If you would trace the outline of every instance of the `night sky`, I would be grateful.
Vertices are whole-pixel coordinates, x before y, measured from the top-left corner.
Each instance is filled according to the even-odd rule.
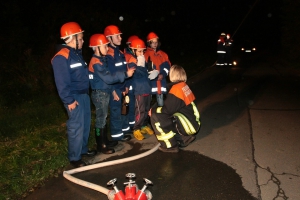
[[[12,43],[14,38],[25,38],[25,45],[29,45],[37,49],[39,45],[52,42],[61,43],[59,32],[61,25],[69,21],[77,21],[85,31],[85,45],[88,46],[88,41],[90,36],[95,33],[103,33],[104,28],[108,25],[113,24],[117,25],[123,33],[123,45],[129,36],[135,34],[145,40],[146,36],[150,31],[154,31],[159,35],[163,47],[169,51],[184,51],[215,52],[216,46],[216,42],[221,32],[230,33],[237,44],[244,40],[249,39],[258,43],[265,47],[278,45],[280,34],[280,0],[276,0],[272,1],[268,0],[214,0],[192,1],[183,0],[171,1],[156,0],[140,1],[135,0],[127,1],[97,0],[99,1],[71,1],[67,0],[63,1],[54,0],[50,1],[36,0],[28,1],[13,0],[1,4],[2,23],[5,28],[1,34],[1,40],[6,41],[5,37],[9,36]],[[124,18],[120,22],[120,16]]]

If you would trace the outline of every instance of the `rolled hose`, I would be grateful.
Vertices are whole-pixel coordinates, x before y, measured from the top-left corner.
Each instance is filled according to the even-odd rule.
[[[94,169],[108,166],[120,164],[128,162],[142,158],[151,154],[157,150],[160,145],[160,143],[159,143],[151,149],[143,153],[133,156],[126,158],[110,161],[106,162],[98,163],[91,165],[86,166],[66,171],[63,172],[63,176],[70,181],[82,186],[98,191],[106,195],[108,195],[109,190],[106,188],[99,185],[94,184],[90,182],[79,179],[71,175],[77,173]]]

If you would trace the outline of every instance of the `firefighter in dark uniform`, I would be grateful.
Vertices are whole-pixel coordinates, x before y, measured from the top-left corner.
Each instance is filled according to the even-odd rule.
[[[129,83],[129,89],[128,94],[129,98],[128,113],[128,121],[130,129],[133,133],[133,128],[135,124],[135,100],[134,91],[132,85],[132,78],[131,78],[127,80]],[[138,37],[137,35],[133,35],[128,38],[126,43],[127,45],[127,46],[124,50],[125,59],[127,60],[125,56],[132,53],[131,47],[130,49],[130,45],[133,39],[138,39]]]
[[[128,141],[131,139],[131,135],[127,134],[130,130],[128,122],[128,115],[121,115],[122,103],[122,96],[125,96],[128,92],[129,86],[126,80],[121,83],[117,83],[113,84],[113,88],[120,100],[114,100],[112,93],[109,104],[110,110],[110,129],[111,137],[113,141]],[[108,52],[106,56],[107,58],[107,62],[109,71],[113,74],[119,71],[122,72],[127,72],[127,65],[124,54],[119,48],[122,39],[120,35],[122,34],[117,26],[113,25],[109,25],[104,29],[104,34],[110,42],[108,46],[109,47]]]
[[[115,74],[111,74],[108,69],[107,63],[105,55],[107,55],[109,41],[107,39],[103,34],[95,34],[90,37],[90,47],[95,51],[90,61],[89,66],[89,76],[90,84],[92,91],[91,98],[93,103],[95,107],[96,118],[95,119],[95,137],[97,145],[97,151],[106,154],[110,154],[115,152],[113,148],[109,148],[115,144],[113,142],[109,142],[107,137],[108,135],[106,125],[110,96],[113,93],[112,88],[112,84],[119,82],[124,82],[126,79],[131,77],[135,70],[129,70],[126,72],[116,72]]]
[[[232,65],[232,60],[231,53],[232,49],[233,41],[230,37],[230,34],[228,34],[226,35],[225,44],[226,55],[225,58],[225,65]]]
[[[83,31],[77,22],[67,22],[61,28],[61,39],[63,39],[65,43],[51,61],[54,74],[55,82],[59,96],[64,105],[68,115],[67,127],[68,147],[68,158],[71,164],[75,167],[81,167],[87,165],[81,158],[83,156],[92,156],[96,155],[97,151],[90,151],[88,148],[88,142],[90,130],[91,116],[89,89],[88,67],[82,56],[83,36]]]
[[[219,66],[224,66],[225,64],[225,56],[226,52],[225,45],[225,33],[221,33],[221,34],[218,40],[217,45],[217,54],[218,56],[216,65]]]
[[[129,69],[136,68],[135,73],[132,78],[132,85],[135,97],[133,100],[135,101],[135,123],[133,129],[133,133],[134,137],[138,140],[143,140],[144,138],[143,134],[148,133],[146,134],[152,135],[154,132],[148,125],[149,118],[148,113],[150,109],[151,97],[151,85],[150,81],[148,77],[148,71],[145,66],[145,62],[144,51],[146,48],[145,44],[142,39],[137,38],[133,39],[129,46],[131,50],[125,54],[126,60],[128,64]]]
[[[170,70],[170,74],[169,75],[171,83],[171,87],[168,93],[164,102],[164,106],[160,107],[155,104],[149,112],[149,116],[151,117],[151,124],[157,138],[160,144],[159,150],[163,152],[177,153],[179,151],[179,147],[183,148],[187,146],[196,139],[195,135],[198,131],[200,127],[200,114],[194,102],[195,97],[189,87],[186,83],[187,78],[185,70],[181,66],[173,65]]]

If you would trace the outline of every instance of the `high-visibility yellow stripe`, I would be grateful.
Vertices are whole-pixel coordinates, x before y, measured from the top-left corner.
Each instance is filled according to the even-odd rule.
[[[157,122],[155,124],[156,129],[162,134],[160,135],[156,135],[156,136],[159,141],[161,141],[165,142],[167,148],[173,147],[172,146],[169,140],[170,139],[174,137],[175,133],[171,131],[168,133],[166,133],[161,129],[160,124],[161,123]]]
[[[170,131],[171,132],[160,135],[157,135],[158,140],[161,140],[162,141],[171,139],[175,134],[174,132]]]
[[[190,103],[192,104],[194,112],[194,114],[196,118],[197,123],[200,125],[201,124],[200,119],[200,114],[197,108],[197,107],[194,102]]]
[[[185,130],[186,133],[189,134],[189,135],[197,133],[196,132],[196,131],[192,124],[191,123],[183,114],[179,113],[175,113],[174,116],[177,116],[180,121],[180,122]]]

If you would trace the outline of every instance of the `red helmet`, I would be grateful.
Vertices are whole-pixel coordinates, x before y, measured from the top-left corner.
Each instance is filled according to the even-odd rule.
[[[109,36],[122,34],[117,26],[113,25],[110,25],[106,27],[104,31],[104,35],[107,37]]]
[[[134,35],[133,35],[129,37],[126,43],[127,44],[129,44],[133,41],[131,40],[138,39],[138,36]]]
[[[157,38],[158,39],[159,38],[154,32],[150,32],[147,37],[147,42],[148,42],[153,39]]]
[[[139,48],[143,49],[147,49],[146,48],[144,41],[138,38],[135,39],[134,38],[130,44],[130,48],[135,49],[139,49],[137,48],[141,49]]]
[[[102,34],[95,34],[91,36],[90,39],[89,47],[92,47],[101,46],[109,43],[108,39]]]
[[[61,35],[61,38],[64,39],[73,35],[74,35],[84,32],[81,28],[78,23],[74,22],[69,22],[67,23],[66,23],[62,26],[60,31]]]

